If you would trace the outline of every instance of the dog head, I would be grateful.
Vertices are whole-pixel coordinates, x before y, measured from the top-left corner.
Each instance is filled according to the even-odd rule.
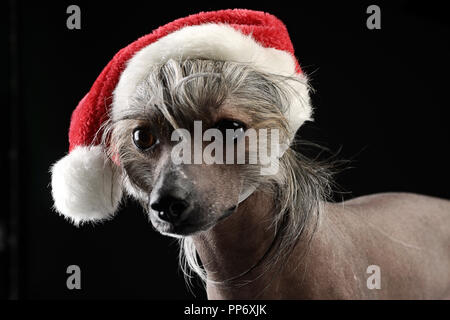
[[[276,179],[276,172],[271,175],[260,174],[263,167],[272,166],[280,154],[278,149],[274,152],[280,141],[287,141],[289,134],[288,124],[281,108],[288,103],[284,100],[282,81],[260,72],[254,71],[248,66],[231,63],[197,59],[180,62],[170,60],[163,65],[154,68],[138,87],[126,111],[115,118],[111,125],[109,147],[113,158],[117,159],[123,172],[125,188],[129,195],[138,200],[147,212],[154,227],[162,233],[177,236],[184,236],[207,230],[234,212],[245,194],[268,179]],[[269,158],[264,162],[261,156],[262,145]],[[277,132],[275,139],[269,133]]]

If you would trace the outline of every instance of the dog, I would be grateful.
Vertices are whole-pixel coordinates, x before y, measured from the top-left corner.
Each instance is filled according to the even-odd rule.
[[[288,141],[290,146],[270,161],[276,163],[276,173],[261,175],[262,163],[248,160],[258,158],[261,140],[254,149],[244,145],[245,163],[174,163],[174,150],[181,140],[190,141],[192,135],[173,140],[175,130],[193,134],[196,121],[202,123],[202,131],[212,128],[224,134],[231,129],[233,145],[248,140],[246,132],[265,129],[278,132],[280,141],[288,140],[288,125],[282,111],[290,87],[287,83],[299,80],[255,70],[251,66],[234,62],[198,58],[181,60],[173,59],[154,67],[135,90],[129,107],[105,123],[102,142],[118,168],[115,174],[121,177],[126,193],[139,202],[157,232],[180,239],[181,265],[188,278],[193,272],[204,281],[209,299],[450,299],[450,201],[411,193],[386,193],[369,195],[338,203],[332,201],[332,169],[328,164],[308,159],[293,147],[296,142]],[[214,150],[216,154],[220,151],[231,159],[237,159],[238,153],[228,145]],[[191,144],[183,153],[193,152],[185,158],[191,160],[195,151]],[[202,152],[210,143],[202,140],[199,147]]]
[[[194,14],[171,22],[138,39],[119,51],[100,74],[89,91],[73,112],[69,130],[69,153],[52,166],[52,194],[56,211],[77,225],[110,218],[118,211],[124,193],[138,201],[146,212],[153,227],[160,233],[179,239],[181,248],[180,262],[187,279],[195,275],[204,281],[209,299],[450,299],[450,201],[427,196],[404,193],[374,194],[339,203],[333,202],[333,163],[305,157],[303,145],[294,138],[302,124],[313,119],[313,108],[310,102],[308,78],[297,59],[285,23],[269,13],[243,9],[229,9]]]

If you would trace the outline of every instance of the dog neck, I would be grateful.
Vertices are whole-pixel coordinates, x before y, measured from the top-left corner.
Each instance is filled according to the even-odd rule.
[[[264,273],[264,264],[262,263],[251,269],[264,255],[269,248],[275,237],[275,231],[271,223],[274,215],[273,208],[274,199],[270,196],[261,192],[256,192],[240,205],[236,212],[209,230],[193,236],[194,243],[207,275],[207,293],[209,299],[247,299],[262,298],[273,299],[280,298],[279,285],[283,277],[280,273],[275,274],[276,267]],[[219,283],[230,279],[237,279],[228,284]],[[247,283],[244,285],[237,285],[240,283]]]

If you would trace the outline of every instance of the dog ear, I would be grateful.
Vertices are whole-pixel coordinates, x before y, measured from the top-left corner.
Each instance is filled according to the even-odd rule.
[[[51,180],[52,194],[56,211],[70,220],[76,225],[85,222],[90,222],[108,219],[112,218],[117,210],[122,198],[122,188],[121,175],[115,167],[115,163],[109,160],[100,145],[95,146],[79,146],[75,148],[68,154],[53,165],[51,169]]]

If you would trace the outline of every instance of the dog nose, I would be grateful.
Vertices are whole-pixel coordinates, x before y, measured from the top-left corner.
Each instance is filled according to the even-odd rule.
[[[170,194],[166,194],[158,197],[152,201],[151,200],[150,206],[152,209],[158,212],[158,217],[162,220],[172,223],[180,222],[184,219],[187,213],[189,207],[189,203],[185,200]]]

